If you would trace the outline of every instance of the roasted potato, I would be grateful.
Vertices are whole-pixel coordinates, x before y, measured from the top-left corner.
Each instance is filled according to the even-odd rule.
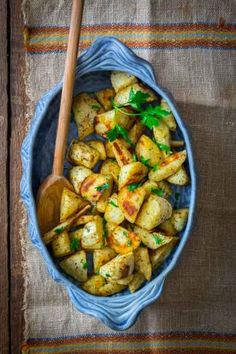
[[[128,276],[133,273],[134,267],[134,256],[132,252],[124,254],[118,255],[114,258],[104,265],[100,267],[100,275],[101,275],[106,279],[110,278],[114,280],[116,280],[124,278]]]
[[[108,237],[107,239],[108,241],[108,245],[117,253],[123,254],[132,252],[135,249],[139,246],[141,241],[137,234],[131,231],[129,231],[123,227],[119,226],[117,226]]]
[[[161,144],[166,146],[170,146],[170,131],[168,127],[165,123],[164,121],[161,121],[159,125],[153,127],[153,132],[156,143]],[[165,159],[168,155],[169,154],[165,151],[162,151],[163,156]]]
[[[163,233],[159,231],[154,232],[150,232],[144,229],[137,226],[134,227],[134,232],[138,235],[144,245],[148,247],[150,249],[154,249],[154,250],[161,247],[166,244],[172,241],[172,236],[167,236]]]
[[[136,224],[141,227],[148,230],[151,230],[166,220],[171,217],[172,211],[172,207],[170,203],[165,199],[161,197],[156,196],[158,195],[151,194],[148,199],[144,203],[140,211],[136,220]]]
[[[85,143],[80,141],[73,141],[69,147],[68,158],[70,162],[77,165],[81,165],[91,169],[94,167],[99,160],[100,155],[99,155],[98,151],[93,148],[89,146]]]
[[[133,162],[133,158],[131,153],[124,145],[121,140],[117,139],[112,142],[112,146],[113,152],[117,161],[118,165],[121,167],[130,163]]]
[[[133,144],[136,144],[139,139],[143,133],[145,129],[144,125],[139,121],[137,121],[132,127],[129,131],[128,135],[129,137],[129,138]]]
[[[176,127],[177,128],[175,119],[168,104],[167,103],[163,98],[161,101],[161,108],[162,108],[171,114],[169,114],[169,115],[164,118],[164,121],[168,127],[171,131],[176,131]]]
[[[143,188],[144,188],[146,193],[145,196],[145,200],[149,197],[151,193],[153,193],[164,198],[168,198],[172,193],[172,190],[167,182],[164,181],[156,182],[149,180],[148,180],[143,184]]]
[[[151,102],[157,100],[157,98],[155,94],[151,90],[140,83],[134,83],[129,86],[122,89],[118,91],[114,99],[115,104],[120,105],[127,104],[128,106],[127,102],[129,101],[129,96],[132,88],[135,94],[138,91],[149,94],[149,97],[147,98],[147,102]]]
[[[63,257],[68,255],[73,252],[72,251],[70,245],[70,240],[69,235],[67,231],[65,231],[63,232],[54,238],[51,244],[53,254],[55,258]]]
[[[174,174],[167,178],[167,180],[169,183],[181,186],[187,185],[189,182],[189,178],[187,174],[186,169],[183,167],[185,166],[181,166],[179,170]]]
[[[78,218],[74,224],[76,226],[84,225],[85,224],[91,221],[94,221],[95,215],[91,214],[87,214],[89,215],[83,215]]]
[[[103,112],[103,108],[97,100],[86,93],[81,93],[73,99],[73,103],[72,107],[74,115],[74,119],[76,123],[78,129],[79,139],[83,139],[94,132],[94,120],[97,114]]]
[[[60,266],[64,271],[66,273],[74,278],[79,281],[84,282],[87,280],[87,271],[88,265],[85,251],[81,250],[72,255],[65,259],[60,262]]]
[[[119,175],[119,189],[129,184],[140,182],[148,173],[148,168],[140,162],[132,162],[128,164],[121,167]]]
[[[149,255],[150,253],[150,260],[152,265],[152,269],[154,270],[160,266],[169,255],[176,244],[178,240],[178,237],[173,237],[172,241],[155,250],[150,250]]]
[[[115,90],[112,88],[106,88],[101,90],[95,93],[96,97],[100,104],[104,107],[105,111],[108,111],[112,109],[112,99],[114,98],[115,94]]]
[[[126,285],[127,285],[131,282],[133,278],[133,274],[130,275],[124,278],[117,280],[116,281],[117,284]],[[108,280],[109,282],[109,277]]]
[[[142,284],[144,283],[145,279],[144,275],[141,273],[136,272],[136,273],[133,274],[133,277],[131,281],[128,285],[130,292],[133,293],[138,289],[139,289]]]
[[[111,248],[109,247],[105,247],[103,248],[94,250],[93,255],[93,259],[94,273],[97,274],[98,274],[101,266],[102,266],[112,259],[116,256],[116,252]]]
[[[70,241],[77,240],[78,240],[77,246],[79,249],[80,245],[83,232],[83,231],[82,227],[81,229],[77,229],[73,231],[69,232],[69,235]]]
[[[81,196],[86,200],[90,201],[91,203],[95,203],[99,201],[102,197],[104,194],[107,199],[111,193],[112,187],[112,180],[111,176],[108,175],[108,176],[96,173],[93,173],[93,174],[87,177],[83,182],[80,189]]]
[[[154,181],[158,182],[169,177],[178,171],[184,162],[186,158],[186,152],[184,149],[183,151],[174,153],[166,158],[159,166],[159,168],[155,171],[153,171],[153,170],[149,172],[149,176],[150,180],[154,180]]]
[[[102,287],[106,284],[106,282],[104,278],[100,275],[92,275],[86,282],[82,284],[82,289],[93,295],[100,295],[99,290]]]
[[[88,145],[96,150],[99,154],[99,159],[101,160],[105,160],[106,158],[106,152],[105,147],[102,141],[96,140],[91,140],[86,142],[87,144]]]
[[[66,220],[69,217],[75,214],[84,204],[84,202],[82,198],[67,188],[63,188],[60,206],[60,222],[62,222]]]
[[[111,130],[115,127],[116,124],[118,124],[124,128],[130,129],[129,128],[134,121],[134,120],[133,116],[131,119],[127,119],[127,114],[126,116],[125,112],[130,112],[130,109],[126,108],[122,108],[122,113],[121,111],[117,111],[114,109],[101,114],[97,114],[95,121],[95,132],[99,135],[106,137],[107,132]]]
[[[163,159],[163,155],[161,151],[157,145],[147,136],[146,135],[142,135],[138,141],[138,142],[136,146],[136,154],[138,158],[141,162],[146,162],[150,167],[158,166],[159,164]]]
[[[115,90],[115,92],[117,92],[126,87],[137,82],[137,78],[134,76],[128,73],[117,71],[113,71],[111,74],[111,83]]]
[[[171,219],[169,219],[165,221],[158,226],[158,228],[165,232],[166,235],[176,235],[177,232],[174,227],[170,220]]]
[[[152,271],[152,267],[150,261],[148,250],[146,247],[138,247],[138,248],[134,250],[134,266],[136,271],[143,274],[146,280],[150,280],[151,279]]]
[[[115,160],[111,159],[107,159],[107,160],[103,162],[102,167],[101,165],[100,173],[106,175],[111,175],[113,179],[113,181],[117,184],[118,184],[120,169],[119,165],[118,164]]]
[[[172,216],[171,216],[170,220],[175,229],[177,233],[182,231],[186,224],[188,218],[188,214],[189,212],[188,208],[181,208],[183,209],[179,209],[173,210]]]
[[[128,285],[124,285],[112,282],[110,282],[106,284],[99,288],[99,295],[102,296],[107,296],[112,295],[116,293],[120,292],[126,288],[127,286]]]
[[[115,159],[115,155],[114,155],[112,147],[112,143],[108,140],[105,142],[105,146],[106,154],[107,158]]]
[[[85,179],[87,177],[93,173],[93,171],[83,166],[74,166],[69,172],[69,178],[74,188],[76,193],[79,194],[80,192],[80,188],[82,183]]]
[[[145,191],[143,187],[136,188],[134,191],[130,191],[128,186],[126,186],[121,189],[118,194],[118,205],[120,209],[123,213],[125,217],[130,223],[134,223],[144,200],[145,195]]]
[[[95,220],[87,223],[84,227],[82,236],[81,241],[81,245],[83,249],[90,250],[95,250],[100,248],[104,245],[103,230],[103,221],[101,217],[99,216],[95,216]]]
[[[117,224],[117,225],[122,223],[123,222],[125,218],[123,213],[118,206],[117,194],[115,192],[109,199],[108,203],[106,207],[104,217],[107,222],[109,222]]]
[[[109,179],[107,179],[108,185],[109,183],[109,188],[105,189],[101,197],[96,204],[97,211],[101,213],[105,213],[105,212],[108,202],[110,196],[112,191],[113,181],[112,176],[109,176]]]

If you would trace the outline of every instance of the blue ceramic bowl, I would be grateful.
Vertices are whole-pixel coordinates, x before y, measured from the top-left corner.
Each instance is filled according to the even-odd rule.
[[[181,235],[180,242],[162,266],[157,271],[150,282],[144,284],[142,288],[133,294],[126,291],[107,298],[91,295],[83,291],[77,283],[63,273],[53,259],[42,241],[37,221],[35,202],[37,190],[42,181],[51,173],[53,155],[57,122],[62,85],[62,81],[54,87],[41,98],[37,105],[30,129],[23,143],[21,153],[23,169],[23,174],[21,182],[21,195],[28,212],[29,233],[32,241],[39,250],[47,265],[49,273],[54,280],[62,284],[67,290],[70,298],[79,311],[94,316],[111,328],[117,330],[124,330],[133,325],[139,313],[148,305],[153,302],[160,296],[166,276],[175,266],[189,235],[193,220],[195,201],[196,187],[194,161],[188,133],[179,113],[170,94],[157,84],[154,72],[150,64],[136,55],[127,47],[119,41],[111,37],[101,37],[78,59],[76,73],[76,81],[74,91],[74,96],[82,91],[93,92],[111,85],[109,75],[111,70],[127,71],[137,77],[167,101],[179,125],[175,137],[184,139],[188,156],[187,166],[191,181],[190,186],[175,188],[180,191],[179,207],[189,207],[189,216],[187,224]],[[77,131],[72,120],[70,127],[68,142],[77,135]]]

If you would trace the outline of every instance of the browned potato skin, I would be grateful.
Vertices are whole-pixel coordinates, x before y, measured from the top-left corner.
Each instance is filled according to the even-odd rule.
[[[99,154],[96,150],[89,146],[85,143],[80,141],[73,141],[70,146],[68,154],[68,160],[74,164],[78,165],[82,165],[88,168],[92,169],[96,164],[99,160]]]
[[[69,217],[75,214],[84,203],[83,199],[75,193],[65,187],[62,192],[60,208],[60,222],[62,222],[66,220]]]
[[[118,205],[125,217],[130,223],[134,223],[136,219],[145,197],[145,190],[141,187],[137,188],[133,191],[129,191],[128,187],[126,186],[121,189],[118,194]]]
[[[120,170],[119,179],[119,189],[120,189],[125,186],[133,183],[140,182],[148,173],[148,168],[140,162],[136,161],[138,162],[132,162],[129,164],[122,166]]]
[[[131,252],[139,246],[141,241],[137,234],[124,228],[120,226],[117,226],[108,237],[107,240],[108,240],[108,244],[116,253],[123,254]]]
[[[106,88],[104,89],[99,91],[95,94],[97,99],[102,106],[104,107],[105,111],[108,111],[112,109],[112,104],[111,99],[115,96],[115,92],[114,88]]]
[[[130,163],[133,162],[133,158],[132,155],[129,150],[125,147],[119,139],[117,139],[112,142],[112,146],[113,152],[117,161],[118,165],[121,167]]]
[[[148,160],[148,164],[153,167],[153,166],[157,165],[163,160],[163,156],[161,151],[158,147],[148,136],[144,135],[142,135],[138,141],[137,145],[136,146],[136,155],[140,161],[142,157],[146,160]]]
[[[93,171],[83,166],[74,166],[69,172],[69,178],[74,188],[76,193],[79,194],[81,185],[85,178],[92,174],[93,172]]]
[[[120,168],[116,160],[112,159],[107,159],[107,160],[103,162],[102,167],[101,165],[100,173],[106,175],[111,175],[113,179],[113,180],[117,185],[118,183],[119,176],[120,170]]]
[[[108,139],[105,143],[105,147],[107,158],[115,159],[115,155],[114,155],[112,147],[112,144]]]
[[[112,180],[110,176],[99,174],[94,173],[86,178],[83,182],[80,189],[81,195],[84,199],[88,200],[92,203],[98,202],[102,197],[104,194],[108,192],[108,198],[110,194],[112,189]],[[99,190],[99,187],[101,187],[106,184],[109,184],[109,188],[104,190]]]

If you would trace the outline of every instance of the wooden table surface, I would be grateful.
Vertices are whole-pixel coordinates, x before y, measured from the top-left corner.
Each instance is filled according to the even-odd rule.
[[[23,129],[21,129],[25,115],[26,99],[23,77],[25,69],[23,38],[23,21],[21,11],[21,0],[10,0],[8,1],[0,0],[0,22],[1,26],[0,43],[0,140],[1,144],[0,153],[0,228],[1,226],[0,259],[1,268],[0,275],[0,312],[1,316],[0,335],[0,354],[11,353],[11,354],[20,353],[20,347],[23,340],[23,329],[24,329],[22,308],[23,302],[23,291],[22,258],[19,235],[19,228],[21,217],[19,213],[20,207],[19,186],[21,175],[20,150],[23,137]]]

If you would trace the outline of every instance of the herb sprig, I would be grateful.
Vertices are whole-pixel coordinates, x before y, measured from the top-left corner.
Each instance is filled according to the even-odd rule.
[[[153,193],[157,195],[158,196],[162,197],[164,194],[164,190],[160,188],[151,188],[151,193]]]
[[[104,183],[103,185],[95,187],[96,190],[102,192],[107,189],[108,189],[110,185],[108,184],[110,183]]]
[[[130,139],[128,133],[128,131],[120,125],[118,124],[116,124],[114,128],[109,131],[108,131],[107,135],[107,139],[111,142],[115,140],[119,137],[121,136],[130,146],[134,148],[134,144],[133,143]]]
[[[132,183],[128,185],[128,191],[132,192],[139,187],[143,185],[143,182],[142,181],[137,183]]]

